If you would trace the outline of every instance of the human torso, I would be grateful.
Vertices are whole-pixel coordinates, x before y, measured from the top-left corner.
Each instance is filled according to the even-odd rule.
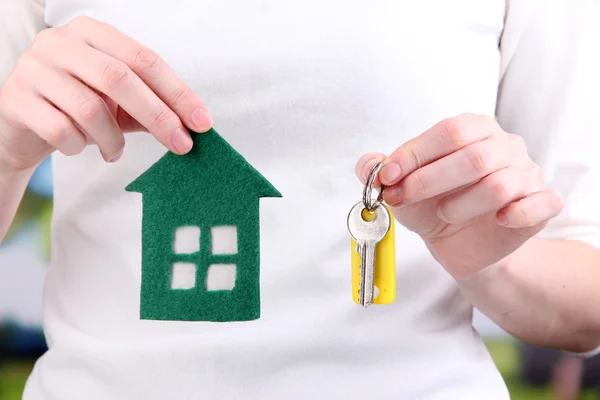
[[[37,364],[26,391],[24,399],[99,400],[226,399],[365,398],[374,394],[381,399],[508,399],[503,382],[471,324],[472,308],[459,294],[451,277],[435,262],[418,236],[397,227],[397,295],[395,303],[363,309],[352,302],[348,235],[345,218],[351,206],[360,199],[362,187],[354,175],[354,164],[367,151],[389,152],[443,118],[466,112],[494,114],[499,72],[498,40],[503,26],[504,1],[410,1],[386,0],[375,3],[342,0],[293,2],[265,1],[46,0],[46,22],[51,26],[62,25],[82,13],[110,23],[160,54],[205,102],[220,134],[282,193],[282,199],[263,199],[260,208],[260,259],[261,318],[255,321],[220,323],[140,320],[142,197],[124,188],[166,152],[149,134],[129,134],[123,158],[113,166],[104,163],[93,146],[77,157],[54,158],[55,200],[52,259],[45,290],[45,321],[50,349]]]

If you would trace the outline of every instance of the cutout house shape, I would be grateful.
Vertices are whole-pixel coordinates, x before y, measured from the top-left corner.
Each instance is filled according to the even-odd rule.
[[[282,197],[279,192],[213,129],[203,134],[191,133],[194,143],[192,150],[183,157],[169,152],[126,187],[127,191],[143,193],[142,240],[142,277],[140,313],[141,319],[221,322],[254,320],[260,318],[260,302],[259,279],[260,253],[259,198],[264,197]]]

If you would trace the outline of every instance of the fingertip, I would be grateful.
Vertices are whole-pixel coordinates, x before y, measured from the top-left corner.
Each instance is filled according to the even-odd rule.
[[[363,180],[363,176],[362,172],[364,168],[365,163],[374,158],[374,154],[372,153],[368,153],[363,155],[358,159],[358,160],[355,165],[355,173],[358,178],[362,181]]]
[[[355,169],[356,174],[360,181],[364,184],[368,175],[370,171],[377,163],[382,161],[385,159],[385,155],[378,153],[367,153],[360,158],[357,163]],[[378,177],[377,176],[373,186],[379,186],[380,184]]]
[[[198,106],[193,110],[192,115],[192,121],[194,125],[194,129],[199,133],[204,133],[210,130],[213,124],[213,120],[211,114],[204,107]]]
[[[558,191],[553,189],[549,189],[547,195],[549,198],[548,202],[550,210],[549,211],[549,219],[557,217],[563,210],[565,205],[565,201],[564,197],[562,193]]]
[[[385,164],[381,170],[379,174],[379,179],[380,177],[382,183],[386,185],[392,185],[398,182],[401,177],[402,173],[400,166],[397,163],[391,162]]]
[[[115,163],[120,160],[123,154],[123,149],[121,149],[117,154],[117,155],[112,158],[109,162],[111,163]]]
[[[442,203],[438,205],[436,211],[439,218],[447,223],[452,223],[445,214],[443,208],[443,201]]]
[[[558,208],[561,210],[564,208],[565,203],[565,199],[563,195],[560,191],[556,190],[551,190],[551,191],[555,197]]]
[[[508,216],[505,210],[503,208],[496,213],[496,221],[498,225],[503,226],[508,226],[509,222]]]
[[[383,194],[384,201],[388,204],[393,207],[397,207],[403,202],[404,198],[403,192],[399,185],[394,186],[386,187]]]
[[[106,163],[113,163],[117,161],[121,158],[123,150],[122,147],[120,150],[114,151],[108,151],[106,150],[108,149],[97,146],[101,156]]]
[[[192,149],[193,145],[193,141],[190,135],[187,131],[180,127],[176,129],[172,136],[171,140],[172,150],[176,153],[182,155],[186,154]]]

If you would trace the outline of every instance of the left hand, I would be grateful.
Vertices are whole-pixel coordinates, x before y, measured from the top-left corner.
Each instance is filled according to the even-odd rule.
[[[388,157],[379,153],[367,153],[357,162],[356,171],[363,184],[371,167],[383,159],[385,164],[378,176],[385,186],[384,200],[391,207],[395,217],[406,228],[420,235],[435,258],[455,279],[465,279],[473,276],[479,271],[504,259],[544,228],[548,221],[560,213],[563,206],[563,199],[559,192],[544,187],[540,167],[530,159],[523,137],[503,131],[492,116],[464,114],[440,122],[420,135],[403,144]]]

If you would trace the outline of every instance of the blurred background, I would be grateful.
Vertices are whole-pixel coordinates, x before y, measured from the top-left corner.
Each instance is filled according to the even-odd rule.
[[[0,247],[0,400],[20,400],[25,382],[37,358],[47,350],[41,326],[43,281],[49,256],[49,229],[52,206],[51,164],[47,159],[34,174],[15,220],[4,243]],[[585,400],[600,399],[600,357],[582,360],[557,351],[532,347],[519,342],[511,337],[480,313],[475,312],[474,325],[484,338],[498,368],[506,381],[513,400],[535,400],[539,399],[568,400],[581,399]]]

